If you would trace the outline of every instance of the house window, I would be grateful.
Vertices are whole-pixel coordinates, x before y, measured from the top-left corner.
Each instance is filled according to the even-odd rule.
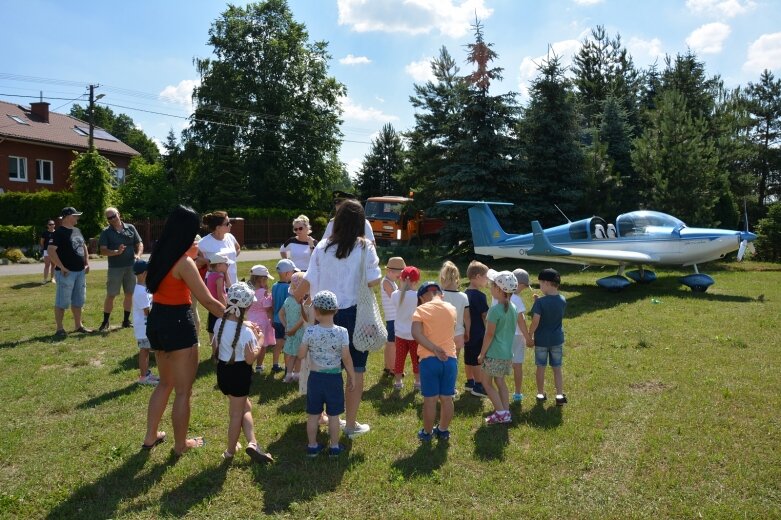
[[[9,179],[11,180],[25,182],[27,181],[27,161],[25,157],[21,157],[9,156]]]
[[[39,183],[45,183],[49,184],[53,183],[53,165],[52,161],[46,160],[36,159],[36,181]]]
[[[125,168],[114,168],[112,171],[113,176],[112,183],[116,186],[123,184],[125,181]]]

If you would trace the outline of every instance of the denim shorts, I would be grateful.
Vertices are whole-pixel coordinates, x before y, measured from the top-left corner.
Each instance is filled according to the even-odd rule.
[[[424,397],[435,397],[439,396],[448,397],[453,397],[455,394],[455,386],[457,375],[457,359],[454,357],[448,357],[446,361],[441,361],[435,356],[430,356],[421,360],[419,365],[420,371],[421,392]]]
[[[386,327],[388,335],[387,337],[387,341],[390,342],[394,342],[395,340],[395,320],[388,320],[390,321],[386,321]]]
[[[544,366],[548,365],[552,367],[561,367],[563,362],[563,345],[546,347],[535,346],[535,362],[536,366]]]
[[[362,352],[355,349],[353,343],[353,336],[355,327],[356,319],[357,306],[353,306],[345,309],[339,309],[334,317],[334,324],[346,328],[348,332],[349,340],[349,349],[355,373],[362,373],[366,372],[366,367],[368,356],[368,352]]]
[[[344,412],[345,408],[345,403],[343,381],[341,372],[334,374],[311,371],[307,383],[306,412],[310,415],[319,415],[323,410],[325,404],[325,410],[328,416],[337,416]]]
[[[120,289],[124,290],[124,294],[133,294],[136,283],[136,277],[131,266],[125,267],[109,267],[107,274],[106,288],[108,296],[116,296],[120,293]]]
[[[61,309],[65,309],[69,307],[81,308],[84,306],[86,298],[86,275],[84,270],[80,271],[70,271],[66,276],[59,270],[55,270],[56,291],[55,302],[55,306]]]

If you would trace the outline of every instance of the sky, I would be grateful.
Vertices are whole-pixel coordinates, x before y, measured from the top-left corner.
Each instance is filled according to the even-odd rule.
[[[484,37],[499,55],[494,65],[504,68],[503,79],[491,85],[493,95],[516,91],[522,104],[528,100],[528,88],[550,48],[568,65],[594,26],[603,25],[611,37],[619,34],[638,68],[644,69],[656,62],[663,67],[665,56],[693,50],[705,64],[709,75],[720,75],[729,88],[756,82],[764,68],[781,77],[781,1],[775,0],[387,0],[287,0],[295,19],[306,25],[311,41],[328,41],[330,74],[346,86],[347,94],[342,100],[344,141],[339,155],[353,176],[382,126],[390,122],[398,132],[414,127],[414,111],[409,101],[414,86],[431,78],[429,63],[444,45],[466,74],[472,69],[466,62],[465,45],[474,40],[471,26],[477,16],[484,27]],[[0,0],[4,43],[0,58],[0,100],[26,105],[42,94],[53,111],[67,113],[74,102],[86,105],[87,84],[101,85],[95,92],[105,96],[98,102],[130,116],[146,134],[161,144],[172,128],[178,137],[192,111],[191,92],[199,80],[193,59],[214,56],[207,43],[209,28],[226,8],[226,3],[214,0],[135,0],[131,2],[39,0]]]

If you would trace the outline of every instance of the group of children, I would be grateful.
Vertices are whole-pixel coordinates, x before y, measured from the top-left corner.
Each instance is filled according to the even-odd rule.
[[[381,286],[381,299],[388,331],[384,376],[393,377],[395,389],[402,390],[406,357],[411,359],[415,390],[423,394],[423,426],[418,433],[420,441],[449,440],[459,354],[463,350],[467,392],[489,398],[495,410],[485,420],[487,424],[511,423],[510,396],[504,377],[514,375],[513,401],[521,401],[525,347],[535,347],[537,402],[545,401],[544,381],[546,365],[553,368],[557,406],[567,402],[562,379],[563,316],[567,301],[557,292],[561,277],[554,269],[545,269],[538,276],[542,296],[535,295],[528,327],[521,294],[530,284],[528,273],[521,269],[497,272],[474,260],[467,268],[468,288],[461,293],[459,269],[449,260],[442,265],[438,282],[420,283],[421,271],[398,257],[389,259]],[[228,443],[223,458],[230,460],[241,446],[237,441],[243,429],[248,445],[245,451],[256,463],[274,460],[256,444],[249,397],[253,362],[257,373],[263,371],[266,348],[273,347],[273,373],[285,371],[284,382],[299,381],[300,392],[306,394],[308,456],[314,457],[326,449],[316,442],[319,425],[328,424],[329,437],[328,455],[337,456],[345,449],[339,442],[341,424],[338,416],[344,412],[343,368],[347,373],[348,387],[354,379],[347,330],[333,323],[339,304],[331,291],[320,291],[312,297],[295,295],[304,275],[289,259],[280,260],[276,268],[279,280],[269,289],[269,282],[275,279],[263,264],[251,267],[249,282],[230,283],[226,275],[229,259],[211,254],[205,282],[212,295],[227,306],[223,318],[209,318],[209,331],[219,388],[229,399]],[[134,305],[135,334],[139,345],[139,384],[157,384],[157,378],[148,370],[149,348],[144,326],[152,302],[145,288],[146,262],[138,261],[134,267],[137,283]],[[490,308],[482,289],[489,283],[492,302]],[[440,403],[440,419],[435,426],[436,402]],[[284,370],[278,363],[284,353]]]

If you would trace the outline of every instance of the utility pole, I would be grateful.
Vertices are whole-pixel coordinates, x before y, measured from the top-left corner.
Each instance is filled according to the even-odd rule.
[[[94,148],[94,108],[95,102],[94,89],[99,87],[99,85],[94,85],[90,84],[88,88],[89,88],[89,127],[88,148],[91,152]]]

